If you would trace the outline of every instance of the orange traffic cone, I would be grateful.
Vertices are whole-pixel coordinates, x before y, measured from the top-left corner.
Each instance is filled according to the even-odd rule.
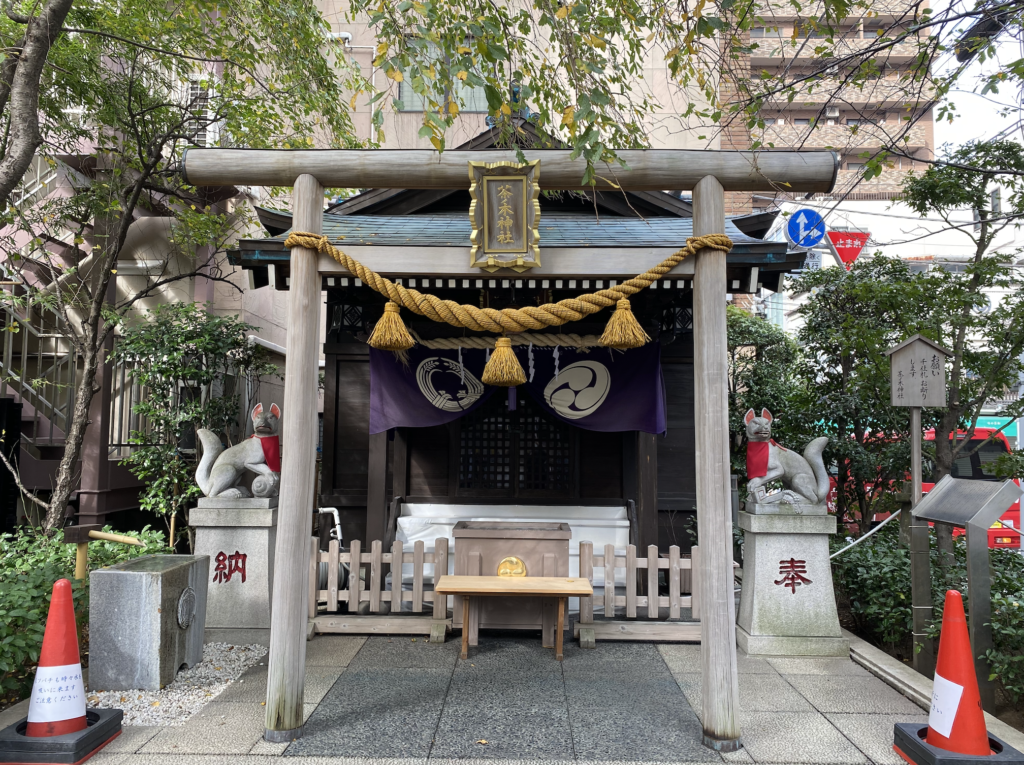
[[[950,589],[946,595],[926,742],[938,748],[961,754],[976,755],[989,755],[991,751],[979,691],[961,593]]]
[[[39,662],[33,685],[25,733],[29,737],[51,737],[80,731],[87,727],[85,695],[70,582],[64,578],[54,584]]]
[[[927,726],[917,723],[895,723],[893,750],[911,765],[962,765],[998,762],[1002,765],[1024,765],[1024,755],[996,736],[987,733],[961,594],[954,590],[948,590],[946,597],[930,713]]]

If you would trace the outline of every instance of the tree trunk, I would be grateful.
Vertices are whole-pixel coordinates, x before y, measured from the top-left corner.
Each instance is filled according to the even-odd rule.
[[[39,128],[38,105],[40,78],[52,45],[61,31],[66,17],[72,6],[72,0],[48,0],[39,15],[28,18],[24,40],[8,89],[4,88],[0,95],[6,95],[9,109],[10,139],[0,163],[0,210],[6,208],[10,195],[22,179],[42,141]],[[10,59],[3,67],[5,80],[10,70]]]
[[[86,349],[83,359],[84,368],[83,375],[76,391],[74,411],[69,429],[67,433],[64,453],[61,459],[44,526],[48,530],[54,530],[62,527],[68,503],[79,477],[76,466],[80,458],[85,432],[89,422],[88,414],[93,396],[98,391],[94,388],[99,357],[93,337],[86,342]]]

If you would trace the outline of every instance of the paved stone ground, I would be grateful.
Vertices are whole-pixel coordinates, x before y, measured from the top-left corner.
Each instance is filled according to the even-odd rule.
[[[700,745],[699,646],[603,643],[588,651],[568,642],[562,664],[532,636],[483,636],[467,662],[459,660],[457,639],[438,646],[407,638],[317,636],[308,646],[305,737],[289,744],[268,744],[262,740],[266,667],[255,667],[183,726],[176,728],[125,728],[123,735],[90,761],[95,765],[268,765],[301,765],[376,763],[383,765],[540,763],[700,763],[704,762],[846,764],[901,763],[891,749],[893,723],[900,721],[927,721],[922,709],[847,659],[759,659],[739,656],[741,717],[745,750],[721,756]]]

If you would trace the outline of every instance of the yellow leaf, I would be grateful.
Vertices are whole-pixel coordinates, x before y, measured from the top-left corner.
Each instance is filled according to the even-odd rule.
[[[466,46],[459,46],[457,50],[458,54],[467,54],[471,53],[471,48],[470,48]]]
[[[387,53],[388,47],[387,43],[383,42],[378,45],[376,50],[378,54],[382,54]]]
[[[666,52],[665,57],[667,59],[674,57],[679,52],[680,48],[679,46],[675,46]]]
[[[575,106],[568,106],[563,112],[561,122],[561,126],[567,126],[571,127],[574,123],[574,118]]]
[[[357,99],[359,95],[360,95],[362,91],[358,91],[357,93],[353,95],[352,99],[350,101],[350,109],[355,111],[357,104]]]
[[[507,116],[511,116],[511,111],[510,107],[507,103],[503,103],[500,110],[503,115]]]
[[[570,11],[570,6],[561,6],[555,14],[557,19],[565,19]]]
[[[484,739],[480,739],[482,740],[478,740],[476,743],[484,745],[488,744],[488,741]]]
[[[160,705],[160,702],[158,701],[154,701],[151,705],[151,707],[156,707]]]
[[[652,32],[647,36],[646,41],[648,43],[654,40],[656,36],[656,32]]]
[[[465,70],[461,70],[456,74],[456,78],[462,81],[466,81],[468,74]]]
[[[440,139],[436,136],[431,136],[430,140],[432,144],[438,151],[442,151],[442,144]]]
[[[404,76],[401,71],[394,69],[389,69],[386,73],[387,77],[397,82],[401,82],[404,80]]]
[[[459,113],[459,109],[458,104],[453,100],[448,101],[448,111],[449,115],[453,116],[457,116]]]

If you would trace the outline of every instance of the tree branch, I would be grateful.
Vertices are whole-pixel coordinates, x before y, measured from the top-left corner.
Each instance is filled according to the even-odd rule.
[[[11,474],[16,484],[23,495],[28,497],[33,503],[47,511],[49,510],[49,504],[40,499],[31,491],[26,488],[22,482],[18,471],[10,462],[1,448],[0,451],[0,460]]]

